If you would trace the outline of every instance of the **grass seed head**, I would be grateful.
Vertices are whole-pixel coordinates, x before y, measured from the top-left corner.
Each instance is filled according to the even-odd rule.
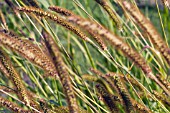
[[[103,85],[98,83],[96,86],[96,88],[99,93],[102,97],[105,103],[108,107],[112,113],[115,113],[119,111],[115,102],[114,97],[113,99],[110,93],[109,93]]]
[[[166,44],[163,40],[161,36],[156,29],[152,24],[138,9],[132,4],[126,1],[124,1],[123,4],[124,7],[136,21],[137,24],[149,35],[153,43],[158,49],[162,54],[169,64],[170,64],[170,54],[169,52],[170,50]]]
[[[31,113],[31,111],[27,110],[25,110],[12,102],[9,101],[1,97],[0,98],[0,105],[7,108],[8,109],[16,113]]]
[[[74,94],[73,87],[71,83],[70,76],[65,67],[65,65],[63,61],[58,48],[54,41],[50,35],[44,35],[48,37],[44,37],[45,39],[45,43],[53,61],[57,71],[58,71],[58,74],[63,87],[64,91],[65,92],[68,104],[70,113],[78,113],[79,108],[78,107],[76,100],[76,98]],[[43,32],[45,32],[44,30]]]
[[[57,6],[51,6],[47,8],[53,11],[61,14],[65,16],[73,16],[74,14],[70,11],[64,8]]]
[[[1,38],[0,36],[0,40],[1,42],[0,43],[7,47],[8,47],[22,55],[22,56],[26,58],[33,63],[37,64],[39,66],[49,73],[52,76],[57,76],[57,70],[56,72],[55,67],[50,58],[46,55],[39,49],[37,45],[33,44],[33,42],[32,41],[23,39],[15,35],[9,31],[1,31],[0,34]]]
[[[62,18],[56,15],[49,12],[43,10],[39,8],[29,7],[21,7],[23,8],[18,8],[18,10],[24,12],[29,13],[33,13],[37,15],[37,16],[44,17],[48,18],[54,21],[60,25],[75,33],[77,35],[82,39],[85,40],[89,39],[88,38],[85,34],[76,27]]]
[[[1,70],[4,71],[6,72],[4,73],[7,73],[8,78],[11,79],[16,88],[17,94],[20,99],[24,101],[26,105],[30,105],[30,100],[27,93],[26,88],[24,85],[22,80],[20,76],[12,65],[8,57],[4,51],[3,52],[2,48],[0,48],[0,64],[2,64],[5,70]]]
[[[124,103],[124,107],[126,108],[126,112],[131,113],[135,112],[132,110],[134,110],[133,107],[130,95],[128,93],[126,90],[125,86],[123,85],[120,78],[116,75],[114,76],[112,76],[114,83],[118,90],[119,94],[121,97]]]

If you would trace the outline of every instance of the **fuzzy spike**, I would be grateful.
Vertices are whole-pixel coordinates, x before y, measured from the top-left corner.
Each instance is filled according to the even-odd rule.
[[[45,43],[53,61],[55,65],[56,69],[58,72],[59,77],[64,89],[64,91],[66,95],[69,108],[70,113],[78,113],[79,108],[78,107],[76,100],[76,96],[75,98],[73,87],[71,83],[70,76],[65,67],[65,65],[63,61],[57,46],[54,40],[53,39],[47,32],[43,31],[43,34],[47,34],[46,33],[48,34],[43,36],[47,36],[43,38],[45,38]]]
[[[116,12],[112,10],[110,6],[107,4],[106,0],[95,0],[96,2],[102,6],[112,19],[116,25],[119,29],[122,29],[122,27],[121,23],[118,18]]]
[[[98,77],[91,75],[86,74],[82,75],[82,78],[85,80],[96,82],[98,79]]]
[[[57,6],[51,6],[47,8],[53,11],[61,14],[65,16],[73,16],[74,14],[70,11],[64,8]]]
[[[124,103],[125,109],[126,107],[126,112],[130,113],[134,112],[133,109],[134,111],[132,103],[131,98],[126,90],[126,89],[122,83],[120,79],[117,75],[111,76],[112,80],[113,78],[114,83],[118,90],[120,96],[121,96]]]
[[[109,93],[103,85],[99,84],[98,85],[97,83],[96,88],[101,95],[104,100],[105,103],[109,108],[112,113],[117,113],[119,111],[115,102],[115,99],[114,101],[112,97],[110,93],[109,95]]]
[[[55,67],[50,58],[41,51],[36,45],[31,42],[32,41],[22,39],[10,32],[5,30],[0,30],[0,43],[3,44],[3,45],[8,47],[21,54],[22,56],[26,58],[33,63],[37,64],[39,66],[49,73],[50,73],[51,76],[57,76],[57,70],[56,72]]]
[[[115,76],[117,74],[120,77],[120,79],[122,79],[123,81],[129,82],[130,81],[131,84],[133,84],[133,86],[135,86],[138,87],[140,90],[144,90],[143,87],[136,81],[131,77],[130,76],[126,75],[127,79],[125,78],[125,76],[122,74],[121,73],[114,73],[114,72],[110,72],[106,74],[107,76]],[[129,79],[127,80],[127,79]],[[129,80],[129,81],[128,80]]]
[[[0,105],[7,108],[8,109],[16,113],[31,113],[31,111],[27,110],[25,110],[22,108],[18,106],[12,102],[9,101],[1,97],[0,98]]]
[[[118,49],[120,50],[129,58],[138,66],[142,69],[145,74],[148,74],[152,72],[151,68],[149,67],[145,61],[145,60],[141,55],[131,48],[124,42],[123,41],[120,37],[115,35],[108,30],[102,26],[94,22],[92,22],[90,21],[79,17],[78,19],[77,16],[72,16],[68,17],[69,18],[67,19],[71,22],[75,23],[80,26],[82,27],[90,30],[97,34],[98,34],[102,37],[106,38],[110,43]]]
[[[87,40],[88,38],[87,36],[76,27],[71,24],[60,17],[56,15],[51,13],[38,8],[30,7],[21,7],[23,8],[18,8],[18,10],[24,12],[29,13],[33,13],[37,15],[37,16],[44,17],[48,18],[54,21],[60,25],[61,25],[69,30],[73,32],[77,35],[84,40]]]
[[[166,94],[161,94],[155,91],[153,91],[153,93],[157,99],[161,100],[165,105],[170,106],[170,97],[165,95]]]
[[[96,34],[92,31],[88,29],[86,29],[88,32],[100,46],[102,49],[102,50],[106,51],[107,49],[107,47],[102,39],[102,37],[100,35]]]
[[[4,70],[0,70],[3,72],[4,71],[4,73],[7,73],[8,78],[10,78],[13,82],[16,88],[17,92],[17,94],[20,98],[22,100],[26,103],[24,104],[30,105],[30,100],[27,93],[26,89],[23,83],[21,78],[10,62],[9,58],[8,57],[4,51],[3,52],[2,48],[0,48],[0,64],[2,64],[5,70]]]
[[[104,51],[107,50],[107,47],[102,39],[103,38],[99,35],[95,33],[91,30],[87,29],[86,28],[84,26],[83,29],[85,28],[86,31],[89,33],[100,46]],[[49,9],[56,12],[64,15],[65,16],[76,16],[78,18],[82,18],[77,16],[74,14],[74,13],[66,9],[56,6],[50,6]]]
[[[145,106],[138,102],[132,99],[132,103],[133,107],[137,110],[135,111],[139,111],[136,113],[153,113],[149,110],[151,109],[149,109]]]
[[[158,49],[162,54],[170,66],[170,50],[167,45],[163,40],[161,36],[157,31],[150,21],[132,4],[126,1],[124,1],[123,4],[124,7],[131,15],[136,21],[137,24],[146,32],[147,32],[151,39],[153,43]]]

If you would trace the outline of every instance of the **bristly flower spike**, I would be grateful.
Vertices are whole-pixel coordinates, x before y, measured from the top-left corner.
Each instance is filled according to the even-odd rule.
[[[82,29],[85,29],[94,39],[100,46],[104,51],[107,50],[107,47],[103,41],[101,36],[95,33],[94,32],[94,31],[87,29],[85,28],[87,27],[82,27]],[[81,17],[76,16],[76,15],[72,12],[66,9],[62,8],[58,6],[50,6],[49,9],[56,12],[61,14],[67,17],[68,16],[75,16],[78,18],[82,19],[81,18]]]
[[[75,14],[70,11],[64,8],[57,6],[51,6],[47,8],[53,11],[61,14],[61,15],[68,16],[73,16]]]
[[[122,28],[121,22],[119,20],[115,11],[111,9],[111,8],[106,1],[107,0],[94,0],[103,7],[112,19],[118,28],[121,30]]]
[[[103,99],[105,103],[108,107],[110,109],[111,113],[118,113],[119,110],[118,109],[116,104],[111,95],[106,89],[103,85],[98,83],[96,86],[96,88],[99,93]]]
[[[63,86],[64,92],[65,92],[68,104],[70,113],[78,113],[79,108],[78,107],[76,100],[76,99],[73,88],[71,81],[70,76],[66,68],[59,51],[58,48],[58,47],[53,39],[47,32],[43,31],[43,36],[45,36],[47,37],[44,37],[46,46],[51,57],[52,58],[57,71],[58,71],[58,75]]]
[[[125,86],[123,84],[121,81],[121,80],[117,75],[113,75],[113,77],[111,74],[111,78],[114,82],[114,83],[118,90],[119,94],[121,97],[124,103],[125,109],[126,107],[126,112],[131,113],[135,112],[134,111],[132,103],[131,98],[127,91],[126,90]]]
[[[12,102],[9,101],[1,97],[0,98],[0,105],[7,108],[8,109],[16,113],[32,113],[32,112],[28,110],[24,110],[24,109],[18,106]]]
[[[32,7],[21,7],[23,8],[18,8],[18,10],[24,12],[29,13],[33,13],[37,15],[37,16],[44,17],[48,18],[54,21],[60,25],[61,25],[69,30],[73,32],[77,35],[84,40],[88,40],[88,37],[76,27],[70,23],[66,21],[62,18],[56,15],[51,13],[38,8]]]
[[[124,7],[129,13],[136,21],[137,24],[146,32],[147,32],[151,39],[153,43],[158,49],[162,54],[170,66],[170,50],[167,45],[163,40],[161,36],[156,29],[152,24],[138,9],[132,4],[126,1],[123,1],[123,5]]]
[[[1,28],[0,33],[0,43],[7,47],[8,47],[22,55],[22,56],[26,58],[33,63],[39,66],[43,69],[49,73],[49,75],[54,76],[58,77],[56,76],[58,75],[54,65],[49,57],[42,52],[37,46],[38,45],[32,44],[34,43],[29,40],[23,39],[17,36],[9,31],[3,30]]]
[[[13,81],[11,82],[15,83],[14,84],[16,88],[18,97],[25,102],[26,105],[30,105],[30,100],[27,93],[26,88],[25,88],[22,80],[20,76],[14,68],[11,63],[9,59],[10,59],[2,49],[0,46],[0,65],[2,65],[4,70],[0,70],[3,72],[8,75],[6,76]]]

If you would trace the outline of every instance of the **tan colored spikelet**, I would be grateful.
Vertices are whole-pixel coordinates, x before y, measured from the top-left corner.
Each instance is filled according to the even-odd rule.
[[[132,104],[134,108],[135,108],[137,113],[152,113],[149,108],[148,108],[140,103],[133,99],[130,100],[132,100]]]
[[[107,47],[103,41],[101,36],[88,29],[85,28],[87,27],[81,27],[84,29],[89,33],[100,46],[103,50],[107,50]],[[72,12],[66,9],[56,6],[50,6],[49,9],[56,12],[64,15],[65,16],[77,16],[75,17],[80,19],[82,18],[76,15]]]
[[[15,93],[15,89],[4,86],[0,86],[0,90],[2,90],[9,93]],[[0,70],[1,72],[1,68]]]
[[[114,101],[111,95],[106,89],[103,85],[98,83],[96,86],[96,88],[99,93],[102,97],[105,103],[108,107],[110,109],[111,113],[118,113],[119,111],[115,102],[115,99]]]
[[[122,29],[122,26],[120,21],[119,20],[115,11],[113,11],[106,1],[107,0],[94,0],[103,7],[112,19],[116,25],[119,29]]]
[[[59,106],[51,108],[49,108],[48,104],[42,99],[41,101],[40,99],[40,105],[41,107],[44,111],[44,113],[69,113],[69,108],[66,106]],[[89,113],[87,111],[83,109],[79,109],[78,113]]]
[[[90,68],[90,71],[97,75],[99,77],[95,77],[99,79],[96,79],[96,81],[97,82],[104,85],[108,91],[109,92],[112,94],[114,92],[118,92],[118,91],[114,84],[110,79],[106,73],[106,75],[101,72],[100,71],[96,69]]]
[[[133,78],[127,75],[125,75],[125,76],[122,74],[121,73],[114,73],[114,72],[110,72],[106,74],[107,76],[112,76],[117,74],[120,77],[120,79],[124,80],[122,82],[124,81],[124,82],[127,82],[127,83],[130,82],[132,85],[138,87],[141,91],[145,89],[136,81]],[[125,76],[128,78],[126,79]],[[127,80],[128,79],[128,80]]]
[[[103,41],[100,35],[96,34],[92,31],[88,29],[86,29],[88,32],[100,46],[102,49],[103,50],[105,51],[106,49],[107,51],[107,47]]]
[[[124,107],[126,108],[126,112],[131,113],[135,112],[134,111],[131,98],[127,91],[125,87],[121,81],[121,79],[116,75],[110,75],[112,80],[114,81],[114,83],[118,90],[119,94],[121,97],[124,103]]]
[[[26,58],[33,63],[39,66],[49,73],[52,76],[57,76],[57,72],[54,65],[49,57],[42,52],[37,46],[30,41],[28,40],[26,40],[16,36],[10,32],[9,32],[5,30],[0,32],[0,43],[7,47],[8,47],[22,55],[22,56]]]
[[[153,43],[158,49],[162,54],[169,64],[170,66],[170,50],[166,44],[163,40],[159,33],[158,32],[152,24],[138,9],[132,4],[126,1],[125,2],[124,0],[123,5],[125,8],[132,16],[136,21],[139,26],[146,32],[147,32],[151,39]]]
[[[9,73],[8,72],[2,63],[0,61],[0,69],[2,73],[8,77],[10,77]]]
[[[164,85],[154,76],[150,67],[146,62],[144,58],[137,52],[134,50],[128,45],[118,36],[114,34],[105,28],[101,25],[94,22],[88,21],[90,20],[83,19],[79,17],[77,19],[77,16],[69,16],[67,19],[71,22],[72,22],[82,27],[90,30],[97,34],[98,34],[102,37],[103,37],[109,41],[109,42],[119,50],[121,50],[124,54],[125,55],[134,62],[134,64],[141,68],[142,70],[147,76],[148,77],[153,80],[169,95],[170,95],[170,93]]]
[[[163,79],[162,79],[160,75],[156,74],[157,79],[169,90],[170,90],[170,82],[167,81],[169,80]]]
[[[20,76],[14,68],[11,63],[8,57],[4,51],[3,52],[2,48],[0,48],[0,62],[4,67],[5,71],[4,69],[5,73],[7,72],[9,79],[11,79],[14,84],[16,88],[18,97],[20,97],[20,99],[24,101],[26,105],[30,105],[30,100],[27,93],[26,88],[25,88],[21,78]],[[2,69],[1,71],[3,71]]]
[[[61,14],[65,16],[73,16],[75,14],[70,11],[64,8],[57,6],[51,6],[47,8],[49,9],[56,12]]]
[[[59,106],[59,107],[56,107],[52,110],[55,111],[55,113],[70,113],[68,107],[65,107],[65,106]],[[77,112],[79,113],[89,113],[86,110],[83,109],[79,109]],[[54,113],[54,112],[53,113]]]
[[[45,43],[53,61],[55,65],[57,72],[58,70],[58,75],[63,86],[64,92],[65,92],[68,104],[70,113],[78,113],[79,108],[78,107],[76,100],[76,99],[73,88],[71,81],[70,76],[66,68],[65,69],[65,65],[63,61],[57,46],[55,42],[51,36],[46,32],[44,31],[43,30],[43,34],[46,34],[47,33],[47,35],[43,35],[47,37],[44,37],[45,41]]]
[[[86,74],[84,74],[83,76],[82,74],[82,78],[85,80],[96,82],[98,79],[98,77],[92,75]]]
[[[0,105],[16,113],[31,113],[31,111],[27,110],[25,110],[22,108],[18,106],[12,102],[9,101],[1,97],[0,98]]]
[[[30,7],[21,7],[23,8],[19,8],[17,9],[23,12],[29,13],[33,13],[37,15],[37,16],[44,17],[48,18],[54,21],[60,25],[61,25],[69,30],[73,32],[77,35],[84,40],[87,40],[88,38],[87,36],[76,27],[74,26],[70,23],[66,21],[60,17],[56,15],[51,13],[38,8]]]
[[[153,93],[157,99],[158,99],[164,103],[165,105],[170,106],[170,97],[164,94],[161,94],[156,91],[153,91]]]
[[[142,69],[145,74],[151,73],[152,71],[150,67],[149,67],[145,61],[145,59],[141,57],[141,55],[131,48],[124,42],[123,41],[120,37],[115,35],[108,30],[102,26],[94,22],[89,21],[89,20],[77,18],[77,16],[72,16],[68,17],[69,18],[67,19],[71,22],[75,23],[80,26],[82,27],[90,30],[97,34],[101,35],[100,36],[105,38],[106,39],[114,46],[118,49],[120,50],[129,58],[138,66]]]
[[[104,74],[102,72],[96,69],[92,68],[90,68],[90,71],[99,76],[102,76]]]

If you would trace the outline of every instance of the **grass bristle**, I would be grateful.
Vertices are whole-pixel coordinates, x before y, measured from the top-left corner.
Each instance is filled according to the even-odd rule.
[[[7,25],[6,20],[2,11],[0,9],[0,20],[2,24],[3,24],[6,29],[8,29]]]

